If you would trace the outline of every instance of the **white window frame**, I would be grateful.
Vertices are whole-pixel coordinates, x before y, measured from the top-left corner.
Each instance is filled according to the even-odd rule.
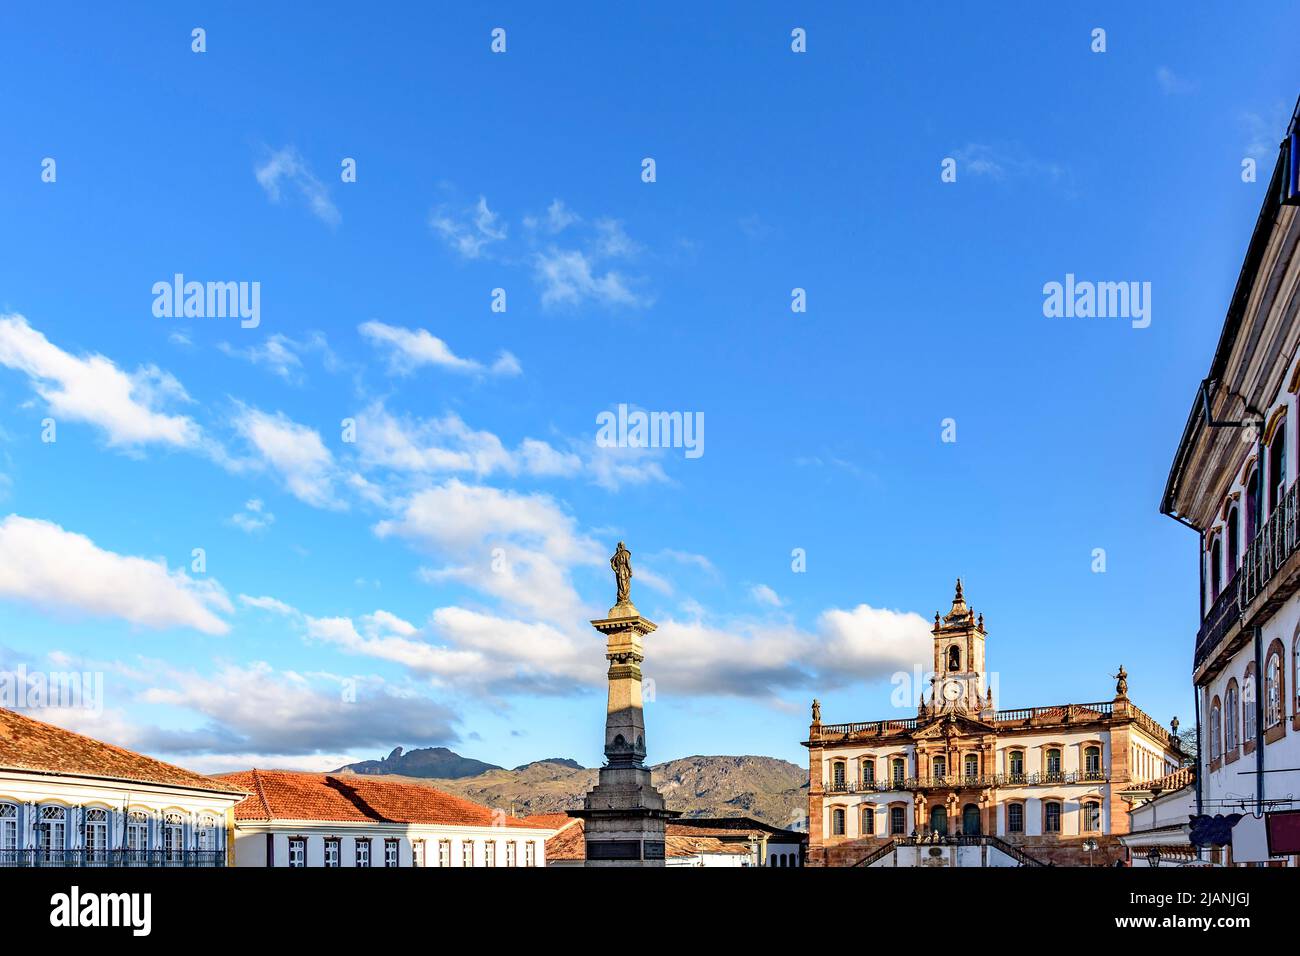
[[[323,844],[323,866],[326,868],[341,868],[341,839],[337,837],[325,837]]]
[[[356,838],[354,846],[354,863],[357,868],[369,868],[371,865],[371,839],[367,837],[365,838]]]
[[[306,855],[307,843],[306,838],[300,837],[292,837],[288,839],[288,845],[287,864],[289,868],[306,868]]]
[[[385,839],[384,854],[384,864],[385,868],[397,868],[400,864],[400,841],[396,839]]]

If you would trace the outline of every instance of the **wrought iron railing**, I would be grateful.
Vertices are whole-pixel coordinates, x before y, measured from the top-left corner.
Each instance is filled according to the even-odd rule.
[[[0,851],[0,867],[155,867],[178,868],[198,867],[209,868],[226,866],[226,854],[224,850],[204,851],[133,850],[126,849],[104,850],[82,849],[73,850],[5,849]]]
[[[1243,621],[1249,614],[1252,604],[1268,586],[1277,573],[1300,548],[1300,511],[1297,499],[1300,484],[1294,482],[1243,552],[1241,565],[1224,590],[1212,604],[1198,631],[1194,656],[1194,666],[1199,667],[1222,641],[1235,624]]]
[[[1027,773],[1008,773],[976,776],[958,775],[915,777],[871,781],[833,780],[826,785],[826,793],[861,793],[942,789],[985,788],[992,787],[1098,783],[1108,781],[1107,772],[1100,770],[1081,770],[1068,772],[1050,771]]]
[[[1022,866],[1038,867],[1047,865],[1030,856],[1018,847],[995,836],[984,834],[953,834],[931,838],[923,835],[911,837],[895,838],[877,848],[857,862],[853,866],[868,867],[887,856],[898,848],[912,846],[941,846],[945,845],[970,846],[988,845],[994,847],[1013,859]]]

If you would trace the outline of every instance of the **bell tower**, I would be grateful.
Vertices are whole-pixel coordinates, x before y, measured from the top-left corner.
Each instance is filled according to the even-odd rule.
[[[958,578],[951,608],[946,616],[936,612],[932,631],[934,655],[934,684],[931,696],[931,713],[962,712],[977,716],[993,709],[992,692],[986,681],[985,645],[987,636],[982,615],[977,618],[974,610],[968,606],[964,598],[962,581]]]

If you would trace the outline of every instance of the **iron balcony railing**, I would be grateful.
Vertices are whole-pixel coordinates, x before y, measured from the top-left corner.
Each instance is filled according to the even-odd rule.
[[[856,867],[868,867],[887,856],[898,848],[913,846],[942,846],[946,845],[969,846],[989,845],[997,848],[1022,866],[1035,867],[1046,866],[1043,862],[1030,856],[1017,846],[997,837],[985,834],[962,834],[936,835],[932,837],[924,835],[891,839],[852,865]]]
[[[1293,482],[1271,514],[1244,550],[1241,565],[1209,609],[1198,631],[1193,666],[1199,668],[1234,626],[1248,618],[1253,603],[1267,587],[1278,572],[1300,548],[1300,508],[1297,501],[1300,482]]]
[[[204,851],[131,850],[127,849],[105,850],[81,849],[73,850],[5,849],[0,851],[0,867],[88,867],[92,868],[139,867],[187,868],[192,867],[214,868],[226,866],[226,854],[224,850]]]
[[[861,793],[934,789],[953,789],[1055,784],[1077,784],[1107,782],[1107,773],[1099,769],[1063,772],[1050,771],[1030,773],[1009,773],[977,776],[955,775],[904,778],[873,781],[832,780],[826,787],[827,793]]]

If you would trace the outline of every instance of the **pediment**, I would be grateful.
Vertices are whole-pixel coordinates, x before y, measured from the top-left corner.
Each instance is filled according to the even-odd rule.
[[[966,714],[951,713],[934,716],[923,727],[919,727],[912,735],[915,740],[943,739],[952,736],[977,735],[993,732],[993,726]]]

